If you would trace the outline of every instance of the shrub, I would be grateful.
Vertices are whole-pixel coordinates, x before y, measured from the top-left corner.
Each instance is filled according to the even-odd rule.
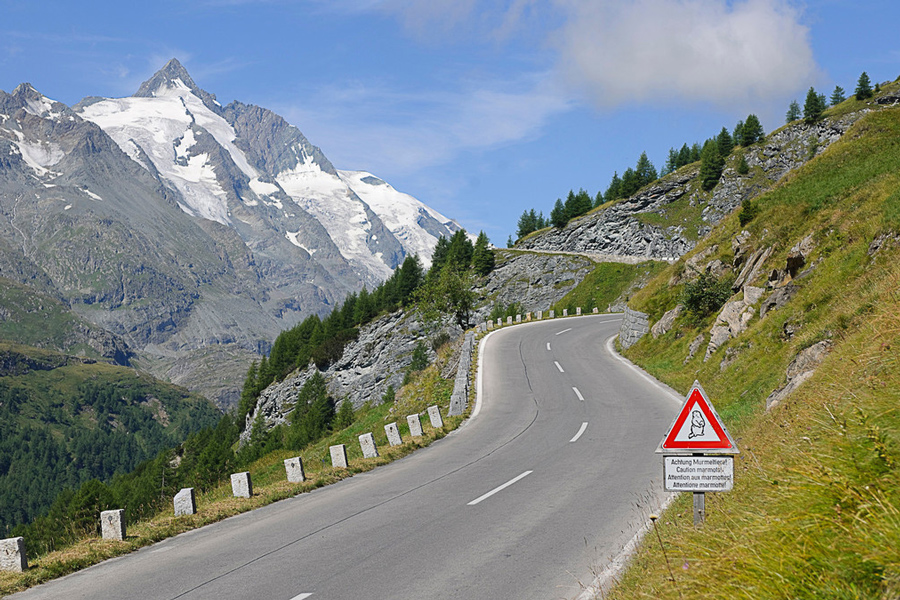
[[[732,281],[731,277],[720,280],[708,273],[702,273],[697,280],[687,283],[682,292],[681,302],[684,306],[686,311],[696,318],[701,319],[721,308],[732,295]]]
[[[738,216],[740,225],[743,227],[754,219],[759,213],[759,208],[758,204],[747,199],[742,201],[740,212]]]

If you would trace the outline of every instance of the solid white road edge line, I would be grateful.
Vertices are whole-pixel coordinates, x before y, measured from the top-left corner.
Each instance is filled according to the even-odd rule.
[[[560,373],[564,373],[565,372],[563,368],[558,361],[554,361],[554,363],[558,369]]]
[[[579,430],[574,437],[570,440],[569,439],[569,443],[573,443],[577,441],[583,434],[588,426],[588,422],[583,422]]]
[[[583,402],[585,400],[583,396],[576,386],[572,388],[579,400]]]
[[[653,527],[649,517],[643,525],[610,562],[580,594],[574,600],[594,600],[602,593],[610,590],[630,560],[644,536]],[[667,393],[671,399],[681,406],[684,400],[675,390],[651,377],[638,367],[615,351],[613,344],[617,334],[608,339],[606,347],[608,353],[628,366],[654,385]],[[663,513],[680,493],[667,493],[661,502],[658,512]]]
[[[519,481],[533,472],[530,470],[524,472],[518,476],[468,503],[469,506],[473,506],[503,490]]]
[[[613,346],[613,342],[618,335],[614,335],[607,340],[606,349],[609,354],[630,368],[647,381],[666,392],[669,397],[676,402],[679,408],[683,405],[685,398],[679,394],[672,388],[655,379],[626,358],[620,355]]]
[[[557,336],[572,330],[572,328],[568,328],[566,329],[565,329],[556,333],[555,335]]]

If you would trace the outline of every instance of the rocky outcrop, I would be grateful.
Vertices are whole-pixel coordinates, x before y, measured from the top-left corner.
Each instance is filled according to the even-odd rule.
[[[517,302],[525,312],[533,312],[539,310],[546,310],[570,291],[594,269],[594,262],[588,258],[576,255],[522,252],[501,250],[497,254],[497,264],[495,268],[475,291],[479,298],[480,307],[476,310],[474,322],[484,321],[495,305],[507,306]]]
[[[635,195],[604,210],[575,219],[563,228],[553,228],[541,234],[519,242],[519,247],[527,249],[564,251],[624,257],[638,257],[644,260],[674,260],[693,248],[696,238],[686,237],[679,227],[660,227],[642,222],[636,214],[656,212],[690,192],[690,184],[697,175],[696,169],[689,169],[662,179]]]
[[[803,122],[793,123],[769,135],[763,143],[740,149],[752,171],[742,176],[731,166],[725,169],[711,194],[702,193],[696,180],[699,171],[693,164],[660,179],[631,197],[620,201],[605,209],[575,219],[562,228],[554,228],[518,242],[518,247],[529,249],[577,252],[622,258],[635,258],[673,261],[693,249],[699,239],[746,200],[754,198],[767,190],[789,172],[800,167],[840,138],[867,111],[863,110],[834,119],[826,119],[810,125]],[[669,204],[681,201],[700,213],[699,223],[669,226],[653,224],[666,219]]]
[[[683,305],[679,303],[676,307],[666,312],[652,327],[650,331],[654,339],[656,339],[668,332],[673,325],[675,320],[681,313],[683,309]]]
[[[766,410],[770,409],[778,404],[813,375],[815,371],[825,358],[833,345],[832,340],[823,340],[801,351],[786,369],[786,383],[771,394],[766,400]]]
[[[705,363],[714,352],[729,340],[736,337],[746,329],[755,313],[753,306],[757,303],[765,292],[764,288],[749,286],[744,286],[742,299],[727,302],[721,310],[710,332],[710,339],[704,359]]]
[[[367,402],[378,404],[390,385],[397,389],[402,386],[406,370],[409,365],[416,345],[422,343],[429,355],[429,361],[433,361],[436,355],[431,348],[429,337],[415,313],[400,310],[380,318],[361,328],[357,339],[345,347],[342,357],[323,372],[329,393],[337,402],[349,400],[356,408]],[[242,440],[250,435],[250,426],[260,414],[268,428],[284,423],[293,407],[301,387],[317,368],[311,364],[308,368],[294,372],[282,381],[272,384],[260,394],[255,409],[248,415]],[[449,325],[445,331],[456,339],[462,333],[458,328]]]

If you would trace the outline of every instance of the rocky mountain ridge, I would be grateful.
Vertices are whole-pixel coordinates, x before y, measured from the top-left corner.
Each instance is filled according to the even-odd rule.
[[[90,97],[71,107],[49,99],[26,83],[9,93],[0,91],[0,276],[50,296],[72,310],[82,321],[122,342],[94,350],[115,361],[134,355],[136,364],[163,378],[201,392],[225,407],[235,402],[240,381],[251,359],[266,351],[277,334],[311,314],[325,314],[348,293],[383,280],[409,254],[418,254],[427,265],[437,237],[457,231],[460,226],[369,173],[340,171],[294,127],[269,110],[236,102],[224,106],[197,85],[174,58],[129,98],[110,99]],[[209,358],[225,354],[229,358],[226,370]]]

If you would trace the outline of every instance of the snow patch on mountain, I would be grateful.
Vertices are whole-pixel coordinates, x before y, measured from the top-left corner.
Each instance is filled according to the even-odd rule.
[[[185,203],[180,206],[189,214],[216,221],[226,225],[230,224],[226,195],[206,154],[191,155],[191,149],[197,142],[196,136],[203,132],[194,129],[195,123],[213,136],[218,144],[224,148],[241,171],[253,180],[258,176],[242,151],[234,145],[235,131],[226,121],[210,109],[178,78],[171,87],[161,86],[154,97],[135,97],[103,100],[81,108],[81,116],[99,126],[110,135],[124,152],[147,169],[141,158],[141,150],[149,157],[157,171],[183,195]]]
[[[372,226],[367,213],[366,206],[340,178],[323,171],[313,157],[303,153],[296,167],[277,173],[276,179],[281,187],[294,201],[297,205],[312,215],[322,224],[345,258],[352,263],[362,266],[382,280],[392,275],[392,265],[385,264],[380,253],[372,253],[368,246]]]
[[[50,142],[27,141],[25,137],[19,130],[11,130],[17,139],[14,144],[25,163],[38,175],[43,176],[50,172],[48,168],[56,164],[65,157],[65,153],[58,144]]]
[[[400,242],[407,254],[418,255],[423,264],[426,268],[430,267],[435,244],[440,236],[449,237],[461,227],[455,222],[427,206],[412,196],[397,190],[384,181],[365,171],[349,171],[339,170],[338,173],[342,181],[378,215],[388,229]]]

